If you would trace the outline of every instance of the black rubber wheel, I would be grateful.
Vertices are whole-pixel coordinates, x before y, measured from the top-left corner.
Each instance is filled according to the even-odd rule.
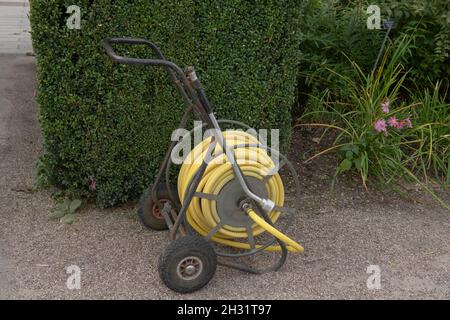
[[[151,186],[146,190],[145,190],[140,199],[138,207],[138,215],[143,225],[149,229],[156,230],[167,230],[168,227],[164,218],[162,215],[161,211],[158,207],[157,203],[153,201],[151,194]],[[171,202],[170,197],[165,184],[159,184],[157,190],[157,198],[163,206],[165,202]],[[171,191],[178,200],[178,194],[176,188],[172,187]]]
[[[187,235],[172,241],[166,248],[164,252],[160,255],[158,269],[161,278],[167,287],[179,293],[187,293],[196,291],[208,284],[215,272],[217,265],[217,258],[213,246],[205,239],[199,236]]]

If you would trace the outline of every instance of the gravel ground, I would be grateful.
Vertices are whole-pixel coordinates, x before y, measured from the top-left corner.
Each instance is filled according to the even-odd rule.
[[[167,240],[167,233],[146,231],[135,217],[135,202],[103,211],[91,206],[81,209],[77,223],[69,225],[46,218],[53,207],[53,200],[46,191],[31,192],[34,163],[42,151],[36,106],[33,95],[35,88],[35,66],[33,57],[0,56],[0,293],[0,298],[27,299],[243,299],[421,299],[450,299],[450,213],[412,189],[410,200],[380,191],[365,192],[350,179],[343,179],[334,193],[329,191],[329,178],[332,173],[332,166],[321,162],[305,165],[298,160],[297,165],[303,190],[302,195],[297,204],[302,210],[290,233],[306,247],[305,254],[291,254],[287,263],[279,272],[256,276],[219,266],[216,275],[207,287],[193,294],[179,295],[166,288],[159,279],[156,268],[157,259]],[[67,278],[66,267],[77,264],[81,270],[81,290],[68,290],[66,284]],[[315,146],[309,142],[314,134],[296,132],[294,139],[296,158]],[[369,290],[366,285],[368,265],[379,265],[381,272],[381,289]]]

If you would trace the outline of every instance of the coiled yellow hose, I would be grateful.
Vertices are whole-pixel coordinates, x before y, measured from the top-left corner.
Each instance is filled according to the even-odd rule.
[[[216,195],[229,182],[234,179],[234,175],[231,164],[219,145],[216,145],[213,154],[214,158],[209,163],[200,182],[196,191]],[[244,175],[261,180],[269,173],[274,166],[272,159],[262,148],[254,147],[238,147],[233,149],[236,161]],[[203,198],[193,197],[187,212],[187,221],[199,234],[206,236],[220,221],[216,206],[216,201]],[[209,137],[196,146],[185,159],[179,173],[177,186],[182,204],[190,180],[199,168],[207,154],[212,138]],[[254,237],[266,231],[285,243],[289,251],[296,252],[304,252],[303,247],[276,229],[256,214],[253,210],[249,209],[246,213],[254,222],[251,228]],[[248,238],[247,230],[242,227],[223,225],[211,239],[220,244],[242,249],[251,249],[251,244],[232,240],[232,239]],[[277,173],[267,180],[265,187],[269,198],[273,202],[281,208],[284,203],[284,188],[280,177]],[[222,133],[227,145],[231,147],[246,144],[257,144],[258,140],[250,134],[240,131],[227,131]],[[272,211],[268,215],[274,225],[280,215],[280,212]],[[269,246],[264,250],[271,251],[281,251],[281,246]],[[262,246],[257,244],[256,249]]]

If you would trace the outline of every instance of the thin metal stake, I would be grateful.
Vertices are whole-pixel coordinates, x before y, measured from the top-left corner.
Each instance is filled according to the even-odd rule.
[[[373,67],[373,72],[374,74],[376,70],[380,59],[383,52],[388,38],[391,30],[395,27],[395,21],[391,19],[387,19],[389,20],[384,21],[384,25],[387,29],[387,31],[383,41],[382,45],[380,49],[375,63]]]

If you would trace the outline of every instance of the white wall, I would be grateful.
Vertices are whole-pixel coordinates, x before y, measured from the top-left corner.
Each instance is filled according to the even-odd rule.
[[[28,16],[29,12],[29,5],[28,0],[0,0],[0,54],[7,53],[24,54],[32,51],[29,20]]]

